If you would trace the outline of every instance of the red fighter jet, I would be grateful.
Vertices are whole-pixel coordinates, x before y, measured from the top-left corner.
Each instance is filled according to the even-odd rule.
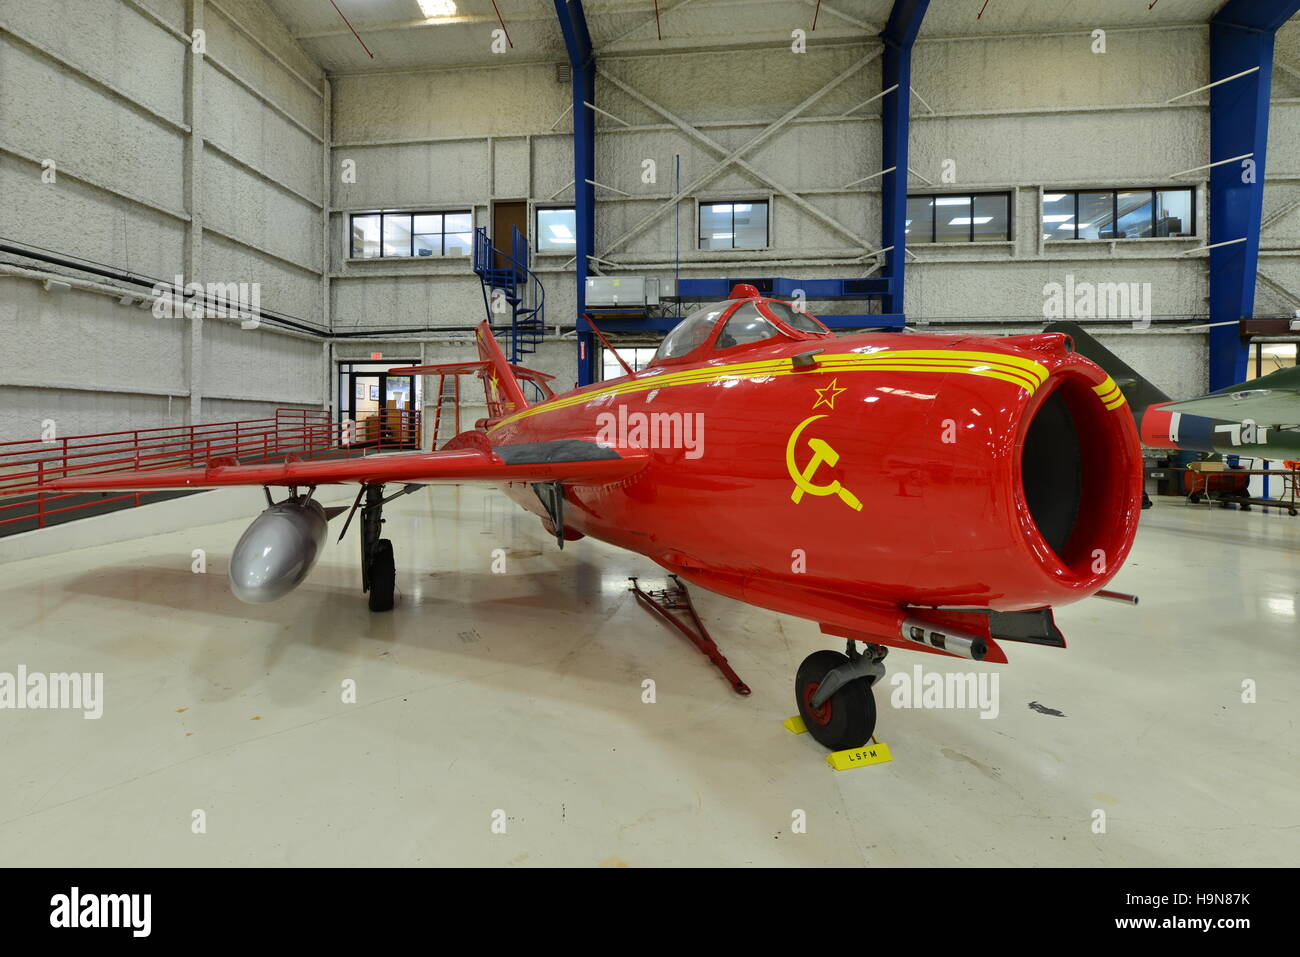
[[[360,482],[362,580],[374,611],[393,607],[393,546],[381,533],[383,503],[426,484],[478,482],[498,486],[564,543],[587,535],[645,556],[682,579],[743,602],[817,622],[824,633],[847,639],[847,654],[818,650],[801,663],[794,682],[797,707],[814,739],[835,750],[866,744],[876,724],[872,686],[882,677],[888,645],[995,663],[1007,661],[999,640],[1065,646],[1050,609],[1096,594],[1120,569],[1135,536],[1141,505],[1141,456],[1133,420],[1114,381],[1059,333],[1007,337],[882,333],[838,337],[804,312],[738,284],[727,301],[699,309],[673,328],[646,369],[555,396],[547,386],[549,376],[507,363],[486,322],[476,332],[480,361],[405,368],[395,372],[478,375],[484,384],[490,415],[434,452],[405,452],[339,460],[247,465],[215,462],[204,468],[81,476],[52,482],[49,490],[148,490],[260,485],[290,489],[252,524],[231,556],[234,592],[249,602],[280,597],[304,578],[324,542],[329,513],[311,498],[316,485]],[[748,692],[706,636],[701,645],[742,694]],[[520,385],[536,383],[545,399],[531,404]]]

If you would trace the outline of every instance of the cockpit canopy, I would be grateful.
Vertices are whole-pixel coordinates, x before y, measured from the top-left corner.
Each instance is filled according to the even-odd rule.
[[[729,300],[702,307],[683,319],[663,340],[651,364],[684,359],[712,340],[714,352],[765,341],[783,339],[795,341],[804,339],[832,337],[832,333],[811,316],[782,301],[760,298],[754,287],[742,284],[734,287]]]

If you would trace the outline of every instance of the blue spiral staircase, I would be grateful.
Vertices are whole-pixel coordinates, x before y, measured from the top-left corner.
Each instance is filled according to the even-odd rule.
[[[502,300],[510,309],[510,362],[517,364],[527,355],[535,352],[543,340],[545,331],[544,314],[545,292],[540,280],[529,268],[529,251],[527,241],[517,228],[512,226],[511,249],[508,255],[492,246],[486,227],[476,227],[472,261],[473,271],[480,279],[488,322],[496,330],[504,316],[504,310],[494,311],[493,302]]]

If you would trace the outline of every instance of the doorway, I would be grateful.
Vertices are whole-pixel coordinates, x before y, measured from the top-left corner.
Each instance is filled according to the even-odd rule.
[[[493,203],[492,216],[492,244],[500,253],[497,258],[496,268],[508,268],[510,264],[512,228],[517,228],[522,237],[527,241],[528,233],[528,225],[527,202],[523,200],[517,201],[501,201]]]
[[[352,446],[412,449],[419,447],[419,419],[417,413],[420,399],[418,378],[413,375],[389,375],[386,369],[413,362],[394,359],[381,363],[340,363],[338,405],[340,424],[351,423]]]

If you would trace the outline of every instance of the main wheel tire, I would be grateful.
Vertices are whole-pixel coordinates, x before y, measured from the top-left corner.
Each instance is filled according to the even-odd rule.
[[[835,651],[823,650],[809,655],[798,668],[795,680],[796,704],[805,725],[815,740],[832,751],[861,747],[870,739],[876,722],[876,707],[871,687],[865,678],[856,679],[841,687],[819,708],[814,709],[811,703],[813,696],[829,671],[848,661],[846,656]]]
[[[394,605],[395,571],[394,555],[391,540],[381,539],[375,543],[370,559],[368,606],[372,612],[381,612],[391,610]]]

